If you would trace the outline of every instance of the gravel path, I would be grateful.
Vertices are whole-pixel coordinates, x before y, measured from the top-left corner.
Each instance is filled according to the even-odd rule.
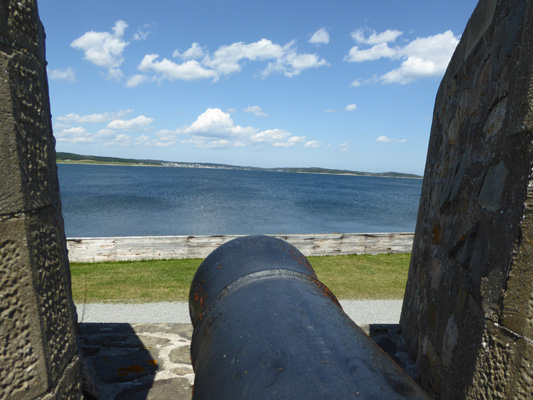
[[[79,322],[95,322],[148,323],[189,323],[188,304],[183,302],[163,302],[159,303],[129,304],[105,304],[101,303],[83,304],[76,304]],[[345,312],[358,324],[398,324],[402,306],[402,300],[341,300],[340,302]]]

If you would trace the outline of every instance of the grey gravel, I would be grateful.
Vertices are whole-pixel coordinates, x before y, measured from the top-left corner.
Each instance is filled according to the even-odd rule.
[[[161,302],[159,303],[127,304],[112,304],[102,303],[76,304],[78,316],[78,322],[133,323],[190,323],[188,304],[183,302]],[[402,306],[402,300],[341,300],[340,302],[344,310],[353,321],[360,325],[365,324],[398,324]]]

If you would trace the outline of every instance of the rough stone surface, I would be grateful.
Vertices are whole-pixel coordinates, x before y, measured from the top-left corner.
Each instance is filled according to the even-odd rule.
[[[531,174],[533,152],[533,0],[481,0],[473,13],[441,84],[437,96],[410,268],[401,320],[403,335],[420,372],[420,384],[437,399],[533,398],[531,347],[533,336],[533,290],[531,210],[533,199]]]
[[[54,142],[52,134],[44,52],[44,33],[38,15],[35,1],[0,0],[0,171],[0,264],[0,397],[12,399],[78,399],[82,397],[79,360],[75,324],[75,311],[71,297],[70,278],[56,172]]]
[[[79,331],[80,343],[89,372],[93,377],[93,381],[100,399],[113,400],[190,400],[192,396],[192,385],[194,381],[194,374],[190,357],[190,346],[193,329],[191,323],[175,324],[139,324],[117,323],[79,323]],[[359,326],[367,334],[415,380],[418,376],[414,364],[409,357],[404,343],[400,335],[400,327],[396,324],[372,324]]]
[[[80,323],[79,328],[80,344],[90,373],[101,399],[116,400],[148,399],[157,400],[173,399],[182,400],[191,399],[194,374],[190,359],[190,344],[193,327],[189,324],[138,324],[116,323]]]

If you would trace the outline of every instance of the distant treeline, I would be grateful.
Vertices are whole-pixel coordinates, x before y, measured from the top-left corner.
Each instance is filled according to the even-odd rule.
[[[269,169],[272,171],[303,173],[333,174],[345,174],[361,176],[386,177],[411,178],[423,178],[418,175],[412,174],[393,172],[375,173],[356,171],[333,169],[329,169],[314,167],[310,168],[279,168]]]
[[[202,163],[176,162],[172,162],[160,160],[144,159],[130,159],[111,157],[80,155],[72,153],[61,152],[57,152],[57,162],[62,162],[102,164],[140,165],[203,168],[211,168],[266,171],[302,173],[333,174],[337,174],[378,177],[413,178],[423,178],[418,175],[394,172],[374,173],[355,171],[313,167],[309,168],[264,168],[244,166],[237,166],[224,164]]]
[[[81,161],[85,162],[104,163],[110,163],[131,164],[140,165],[138,164],[153,165],[162,165],[165,161],[155,160],[150,160],[128,159],[123,158],[107,157],[87,155],[80,155],[72,153],[62,152],[57,152],[56,157],[58,162]]]

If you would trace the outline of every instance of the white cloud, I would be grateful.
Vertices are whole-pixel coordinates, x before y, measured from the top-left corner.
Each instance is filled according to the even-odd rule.
[[[389,72],[381,77],[384,83],[395,83],[406,84],[421,77],[438,76],[444,74],[455,49],[459,42],[459,38],[454,36],[453,32],[447,31],[443,33],[423,38],[417,38],[401,49],[400,53],[405,59],[399,68]]]
[[[403,143],[407,142],[407,139],[393,139],[389,138],[386,136],[379,136],[376,140],[376,141],[386,143],[391,143],[389,142],[398,143]]]
[[[134,34],[132,39],[138,41],[147,39],[150,33],[151,24],[144,24],[142,28],[141,28]]]
[[[334,109],[328,109],[327,108],[326,113],[335,113],[338,111]]]
[[[180,50],[175,50],[173,54],[173,57],[179,57],[185,60],[198,59],[202,58],[205,54],[203,48],[196,42],[191,45],[191,47],[182,54],[178,51]]]
[[[150,129],[150,125],[154,120],[150,118],[141,115],[137,117],[129,120],[116,119],[112,121],[107,124],[106,128],[99,130],[96,136],[99,139],[107,139],[116,138],[120,136],[119,132],[133,132],[146,131]]]
[[[141,74],[138,74],[131,76],[126,83],[125,86],[131,88],[131,87],[135,87],[141,84],[150,80],[150,78],[146,75]]]
[[[130,135],[126,135],[125,132],[131,132],[148,131],[151,127],[151,125],[154,120],[143,115],[128,120],[120,119],[134,110],[125,110],[114,113],[104,113],[81,116],[77,114],[69,114],[58,119],[64,121],[58,124],[54,124],[54,127],[65,126],[65,122],[73,122],[87,124],[108,122],[105,128],[100,130],[96,133],[89,133],[85,128],[80,126],[65,128],[55,133],[55,137],[60,141],[72,143],[100,143],[105,146],[113,145],[124,146],[129,146],[133,143]],[[141,135],[135,139],[135,145],[158,145],[147,135]]]
[[[124,76],[122,70],[119,68],[110,68],[112,69],[108,69],[107,75],[107,79],[112,80],[120,81]]]
[[[329,65],[329,63],[315,54],[299,53],[293,40],[283,47],[270,41],[264,38],[258,41],[250,43],[239,42],[219,47],[212,55],[197,43],[193,43],[189,49],[182,53],[178,50],[174,51],[173,56],[181,58],[184,62],[178,63],[165,58],[158,62],[159,54],[146,54],[138,66],[139,70],[146,74],[151,73],[156,74],[152,80],[175,80],[179,79],[189,81],[203,79],[219,80],[221,76],[228,75],[240,72],[244,63],[248,61],[255,62],[268,61],[267,67],[260,73],[264,78],[273,73],[281,73],[289,77],[299,75],[303,70]],[[137,77],[134,80],[132,76],[126,85],[132,87],[149,79]]]
[[[359,29],[351,33],[352,38],[356,42],[362,44],[372,45],[382,43],[387,43],[394,42],[403,32],[396,30],[391,30],[389,29],[381,33],[377,33],[373,30],[369,37],[365,38],[364,29]]]
[[[70,67],[67,68],[62,70],[60,69],[48,69],[47,74],[48,74],[48,78],[52,80],[56,80],[60,81],[61,80],[73,82],[76,81],[74,70]]]
[[[157,78],[155,79],[180,80],[191,81],[201,79],[217,78],[217,71],[206,69],[196,60],[190,60],[180,64],[174,62],[165,58],[160,61],[155,61],[160,56],[156,54],[149,54],[144,57],[138,67],[139,70],[146,73],[151,72],[155,73]]]
[[[303,136],[292,136],[287,139],[288,140],[275,142],[274,141],[273,146],[286,148],[295,146],[297,144],[301,143],[305,143],[307,137]]]
[[[199,148],[216,148],[239,147],[251,146],[256,148],[266,145],[288,148],[301,144],[306,143],[306,137],[294,135],[287,131],[280,129],[269,129],[261,131],[255,128],[249,126],[245,127],[235,124],[229,113],[225,112],[218,108],[209,108],[203,113],[190,125],[173,130],[162,130],[156,133],[160,142],[166,145],[178,143],[191,144]]]
[[[57,128],[57,130],[61,130],[66,129],[71,127],[71,125],[67,123],[57,122],[53,122],[53,126],[54,132]]]
[[[317,44],[328,44],[330,39],[329,35],[325,28],[321,28],[314,33],[313,34],[309,40],[310,43]]]
[[[357,109],[357,108],[356,104],[350,104],[345,107],[345,111],[353,111]]]
[[[256,133],[249,138],[253,142],[257,142],[261,143],[268,142],[275,142],[280,143],[284,142],[291,136],[290,132],[284,130],[276,129],[271,129]]]
[[[318,141],[314,140],[313,140],[305,143],[304,147],[306,148],[317,149],[321,147],[322,145],[322,143]]]
[[[375,45],[368,49],[364,49],[362,50],[357,46],[352,47],[349,52],[348,56],[345,57],[345,61],[352,62],[360,62],[376,60],[384,57],[391,58],[395,58],[398,54],[397,50],[390,48],[387,43],[381,43]]]
[[[146,135],[141,135],[135,139],[135,144],[138,145],[150,145],[154,142],[151,139],[151,137]]]
[[[89,133],[82,127],[71,127],[54,133],[55,138],[58,142],[79,143],[91,143],[95,141],[94,137]]]
[[[267,115],[261,108],[260,106],[249,106],[243,111],[247,113],[252,113],[256,116],[261,117],[266,117]]]
[[[116,112],[109,112],[94,114],[86,115],[82,115],[71,113],[64,116],[57,117],[57,120],[68,123],[101,123],[109,121],[116,119],[122,118],[128,114],[132,113],[134,111],[132,109],[129,109]]]
[[[205,137],[214,137],[218,138],[230,136],[238,136],[243,133],[247,132],[250,133],[254,131],[252,127],[244,128],[235,124],[229,113],[224,112],[218,108],[208,108],[205,112],[200,115],[191,125],[182,130],[185,133]]]
[[[349,150],[349,144],[347,143],[343,143],[339,145],[339,150],[337,151],[342,152],[348,152]]]
[[[361,82],[360,81],[356,79],[357,80],[355,80],[351,83],[350,87],[359,87],[361,86]]]
[[[441,34],[420,38],[413,40],[403,47],[390,47],[388,43],[393,42],[402,32],[389,30],[381,33],[373,33],[366,39],[362,30],[358,30],[351,34],[355,41],[360,44],[373,45],[366,49],[361,49],[357,46],[352,47],[344,60],[350,62],[362,62],[388,58],[392,60],[402,60],[400,67],[381,75],[377,80],[387,84],[392,83],[406,84],[421,78],[442,75],[445,71],[459,40],[450,30]],[[356,79],[351,86],[359,86],[360,82]]]
[[[141,115],[137,117],[129,120],[122,120],[120,119],[114,120],[108,123],[107,128],[116,131],[134,131],[147,130],[151,124],[154,120],[151,118],[143,116],[145,115]]]
[[[270,62],[262,73],[264,78],[273,73],[283,73],[285,76],[292,77],[300,74],[304,69],[315,68],[331,65],[324,59],[322,59],[315,54],[298,53],[296,49],[295,42],[292,41],[283,47],[284,52],[283,56],[279,58],[274,62]]]
[[[224,45],[215,51],[212,57],[207,56],[204,61],[205,65],[209,66],[217,71],[221,74],[225,75],[241,71],[241,65],[238,63],[243,60],[248,60],[252,61],[265,60],[282,57],[284,54],[284,50],[280,45],[274,44],[269,40],[265,39],[259,41],[247,44],[241,42],[237,42],[230,45]]]
[[[118,20],[112,29],[114,33],[106,32],[97,32],[91,31],[86,33],[71,43],[71,47],[84,51],[85,55],[85,59],[95,65],[108,69],[108,77],[115,78],[122,76],[119,68],[124,61],[123,54],[124,49],[129,43],[123,39],[124,31],[128,26],[124,21]]]
[[[131,143],[131,138],[129,135],[121,134],[120,134],[116,136],[116,137],[109,141],[103,144],[105,146],[116,146],[129,147]]]

